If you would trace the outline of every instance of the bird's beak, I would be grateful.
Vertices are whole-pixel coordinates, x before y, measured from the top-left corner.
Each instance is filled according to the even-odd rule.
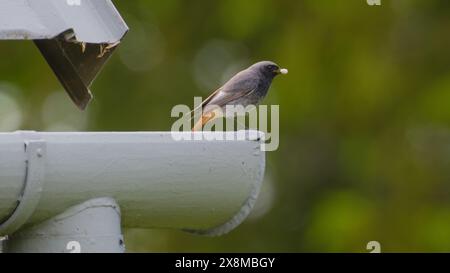
[[[282,68],[279,69],[275,71],[277,72],[275,73],[280,74],[288,74],[288,69]]]

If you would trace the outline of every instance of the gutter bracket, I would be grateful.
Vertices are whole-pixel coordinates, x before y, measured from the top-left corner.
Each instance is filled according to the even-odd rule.
[[[21,194],[18,198],[18,204],[14,211],[7,220],[0,224],[0,235],[9,235],[15,232],[27,222],[35,210],[40,200],[45,172],[46,142],[43,140],[38,138],[36,132],[21,132],[25,139],[24,143],[26,158],[26,165],[24,186]]]
[[[125,245],[121,227],[121,217],[120,208],[116,201],[109,197],[103,197],[89,200],[74,206],[66,210],[60,214],[35,225],[22,229],[9,237],[5,244],[4,249],[6,253],[116,253],[125,253]]]

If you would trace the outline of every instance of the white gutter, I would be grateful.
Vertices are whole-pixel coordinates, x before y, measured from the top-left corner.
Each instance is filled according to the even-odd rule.
[[[173,140],[170,132],[149,133],[59,133],[16,132],[12,133],[0,133],[0,217],[3,223],[0,227],[0,235],[10,234],[25,224],[35,224],[52,217],[79,203],[98,197],[113,197],[120,206],[122,214],[122,225],[126,227],[183,229],[206,235],[218,235],[228,232],[244,220],[254,205],[262,181],[265,163],[265,154],[260,149],[260,139],[237,141],[209,141],[205,140],[177,141]],[[211,140],[211,134],[222,134],[208,131]]]

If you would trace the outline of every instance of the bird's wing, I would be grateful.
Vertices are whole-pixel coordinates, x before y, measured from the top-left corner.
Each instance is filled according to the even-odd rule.
[[[238,73],[223,86],[215,91],[190,113],[191,115],[201,107],[204,111],[205,106],[210,105],[224,106],[230,102],[253,93],[257,89],[258,83],[256,79],[252,77],[248,77],[248,71],[243,71]]]
[[[247,89],[242,89],[229,91],[225,91],[221,90],[216,94],[207,102],[203,105],[203,107],[209,105],[216,105],[222,107],[233,101],[238,99],[249,95],[255,91],[256,87],[255,88]]]
[[[233,101],[243,97],[247,96],[252,93],[257,89],[258,83],[257,78],[251,76],[250,71],[242,71],[236,75],[222,87],[205,100],[202,105],[203,107],[207,105],[216,105],[222,107]]]
[[[221,88],[220,88],[215,91],[207,98],[198,106],[192,110],[189,114],[191,117],[192,120],[193,118],[193,113],[197,111],[198,109],[202,108],[218,94],[221,90]]]

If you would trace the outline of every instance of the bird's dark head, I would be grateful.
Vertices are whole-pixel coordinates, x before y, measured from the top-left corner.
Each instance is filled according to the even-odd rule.
[[[280,68],[276,63],[269,61],[263,61],[255,64],[250,67],[249,69],[256,71],[266,77],[271,79],[278,75],[283,74],[287,74],[289,70],[282,68]]]

